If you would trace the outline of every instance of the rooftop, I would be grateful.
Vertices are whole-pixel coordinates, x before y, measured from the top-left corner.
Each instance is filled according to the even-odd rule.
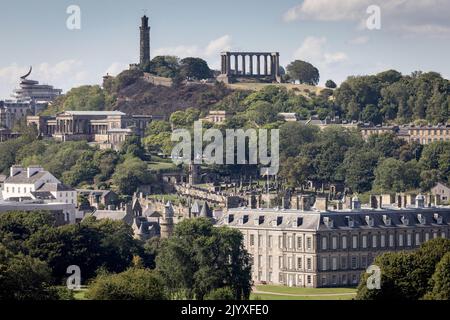
[[[120,111],[64,111],[64,114],[72,115],[76,115],[83,116],[83,115],[88,116],[96,116],[94,115],[102,116],[125,116],[126,114]]]

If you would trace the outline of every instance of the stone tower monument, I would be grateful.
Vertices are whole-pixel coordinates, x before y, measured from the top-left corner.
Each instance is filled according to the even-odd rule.
[[[162,219],[160,221],[160,235],[162,239],[168,238],[172,235],[174,227],[174,222],[173,220],[174,216],[174,212],[173,207],[170,201],[169,200],[165,206],[164,205],[164,210]]]
[[[141,18],[142,22],[140,29],[140,64],[142,65],[146,64],[151,61],[150,60],[150,28],[148,22],[148,17],[145,15]]]

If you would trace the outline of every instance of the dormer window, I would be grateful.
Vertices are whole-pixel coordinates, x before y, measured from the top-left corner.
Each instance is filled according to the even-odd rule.
[[[391,218],[389,216],[385,215],[383,215],[383,221],[386,226],[390,226],[392,221],[391,222]]]
[[[248,222],[249,218],[249,216],[248,215],[244,215],[242,219],[242,224],[244,224]]]
[[[353,228],[354,226],[354,221],[352,217],[348,216],[345,217],[345,218],[347,222],[348,227]]]
[[[426,217],[424,215],[420,214],[418,214],[417,217],[420,224],[425,225],[426,223]]]
[[[229,215],[228,216],[228,221],[227,219],[228,224],[233,222],[234,220],[234,216],[235,215],[231,214]]]
[[[401,219],[400,219],[404,226],[405,224],[405,226],[409,225],[409,220],[406,216],[402,216]]]
[[[303,223],[303,218],[301,217],[297,217],[297,219],[296,219],[292,222],[292,226],[294,227],[298,227],[302,225]]]
[[[436,213],[434,215],[434,220],[435,220],[437,224],[442,224],[443,222],[443,217],[440,215]]]
[[[283,218],[279,216],[278,218],[277,216],[277,225],[280,225],[282,222]]]
[[[334,223],[333,219],[332,219],[329,217],[324,217],[323,220],[324,224],[329,228],[333,228],[334,227]]]
[[[369,216],[365,216],[365,219],[366,223],[369,227],[373,227],[374,225],[374,221],[373,217]]]
[[[259,216],[258,218],[254,219],[254,224],[256,225],[260,225],[264,223],[265,217],[263,216]]]

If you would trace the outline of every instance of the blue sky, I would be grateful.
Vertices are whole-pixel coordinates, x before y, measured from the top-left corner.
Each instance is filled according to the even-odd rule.
[[[319,68],[322,84],[329,78],[341,83],[348,75],[371,74],[391,68],[407,73],[417,70],[441,72],[446,78],[450,77],[450,65],[447,60],[450,44],[450,0],[279,0],[275,1],[239,0],[132,0],[124,1],[102,0],[43,0],[37,1],[13,0],[0,0],[0,38],[1,42],[0,59],[0,97],[8,97],[11,91],[17,84],[19,76],[25,73],[30,64],[35,68],[31,78],[68,90],[75,85],[100,83],[105,72],[115,74],[138,60],[139,22],[145,8],[150,19],[151,28],[151,54],[174,54],[180,56],[199,56],[207,60],[211,67],[218,68],[220,51],[227,49],[249,51],[280,51],[281,65],[285,66],[291,61],[297,58],[309,61]],[[81,10],[81,30],[70,30],[65,26],[68,15],[65,11],[69,5],[78,5]],[[367,7],[374,4],[381,8],[381,30],[369,30],[364,26],[369,16],[366,12]]]

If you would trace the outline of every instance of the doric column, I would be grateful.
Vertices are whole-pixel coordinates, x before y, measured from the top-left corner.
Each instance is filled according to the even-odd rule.
[[[279,57],[279,53],[276,53],[275,60],[275,75],[278,76],[280,75],[280,68]]]
[[[230,53],[227,53],[227,57],[226,60],[227,58],[226,65],[227,70],[226,74],[229,75],[231,74],[231,57]]]
[[[258,53],[257,58],[257,75],[261,75],[260,68],[260,56]]]
[[[246,74],[246,63],[245,58],[246,60],[246,56],[244,53],[242,56],[242,73],[244,77]]]
[[[253,75],[253,56],[254,55],[250,54],[250,75]]]
[[[268,62],[267,55],[264,55],[264,75],[268,75]]]
[[[238,54],[236,54],[234,55],[235,59],[235,74],[238,75]]]

